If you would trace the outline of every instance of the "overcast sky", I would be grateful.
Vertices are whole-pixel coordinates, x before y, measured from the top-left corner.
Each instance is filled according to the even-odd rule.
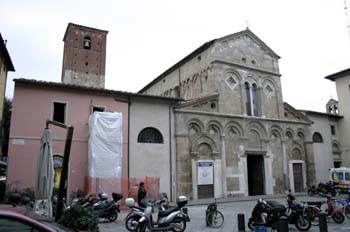
[[[350,68],[350,50],[346,16],[344,8],[344,0],[167,0],[83,0],[63,0],[57,1],[43,0],[21,1],[17,0],[5,1],[0,0],[0,31],[3,38],[7,40],[7,46],[16,71],[9,74],[6,96],[13,97],[13,78],[27,78],[57,82],[61,81],[61,73],[63,50],[63,37],[67,26],[70,22],[109,31],[107,37],[106,88],[124,91],[136,92],[178,61],[207,41],[243,30],[247,27],[281,57],[279,61],[284,100],[296,108],[320,111],[325,112],[325,105],[330,97],[337,98],[334,83],[324,79],[327,75]],[[350,6],[350,1],[346,0]]]

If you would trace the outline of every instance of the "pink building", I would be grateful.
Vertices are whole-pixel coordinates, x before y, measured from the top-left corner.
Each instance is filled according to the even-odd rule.
[[[8,182],[11,192],[14,188],[21,189],[29,187],[34,187],[36,178],[37,162],[40,144],[40,138],[44,128],[47,119],[63,122],[74,127],[73,139],[71,148],[68,177],[68,181],[69,185],[67,191],[68,194],[77,189],[83,190],[87,185],[86,181],[88,161],[88,147],[89,127],[88,122],[90,114],[95,110],[102,111],[118,112],[122,113],[123,139],[122,178],[127,179],[128,175],[128,107],[128,100],[130,97],[130,93],[68,84],[22,79],[16,79],[13,103],[9,147],[9,163]],[[63,155],[66,135],[66,130],[54,126],[50,126],[52,129],[53,155]],[[122,182],[123,195],[127,195],[127,182]]]

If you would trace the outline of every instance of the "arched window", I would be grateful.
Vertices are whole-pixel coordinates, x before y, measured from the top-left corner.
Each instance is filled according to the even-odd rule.
[[[312,138],[314,143],[323,143],[323,139],[321,134],[318,132],[316,132],[314,133]]]
[[[336,143],[333,143],[332,146],[332,153],[335,154],[340,154],[341,152],[340,148],[339,147]]]
[[[259,116],[260,107],[259,90],[256,84],[254,82],[251,86],[249,82],[245,82],[246,101],[246,112],[248,116]]]
[[[248,82],[245,82],[245,86],[246,98],[246,112],[248,116],[251,116],[252,114],[251,96],[250,91],[250,86]]]
[[[163,139],[162,135],[159,130],[156,129],[151,127],[147,127],[149,128],[145,128],[139,133],[138,138],[138,143],[163,143]]]

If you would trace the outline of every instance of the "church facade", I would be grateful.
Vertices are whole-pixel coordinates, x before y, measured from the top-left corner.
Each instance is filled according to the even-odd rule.
[[[313,148],[309,128],[312,122],[304,115],[283,101],[282,95],[281,80],[278,61],[280,57],[250,30],[246,30],[207,42],[166,71],[142,89],[139,93],[183,98],[186,100],[175,108],[176,152],[176,192],[188,195],[194,199],[213,197],[228,197],[242,195],[258,195],[282,193],[289,188],[297,192],[304,191],[309,183],[315,182]]]

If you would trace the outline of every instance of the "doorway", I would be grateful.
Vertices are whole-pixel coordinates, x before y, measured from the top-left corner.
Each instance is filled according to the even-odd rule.
[[[294,191],[297,192],[303,192],[303,176],[302,163],[293,163],[293,171],[294,187]]]
[[[264,163],[264,159],[262,155],[247,155],[247,163],[248,183],[248,192],[250,196],[257,195],[264,195],[265,193],[265,178]]]
[[[213,160],[198,160],[197,163],[197,175],[198,173],[197,180],[197,191],[198,199],[213,198],[214,196],[214,164]]]

